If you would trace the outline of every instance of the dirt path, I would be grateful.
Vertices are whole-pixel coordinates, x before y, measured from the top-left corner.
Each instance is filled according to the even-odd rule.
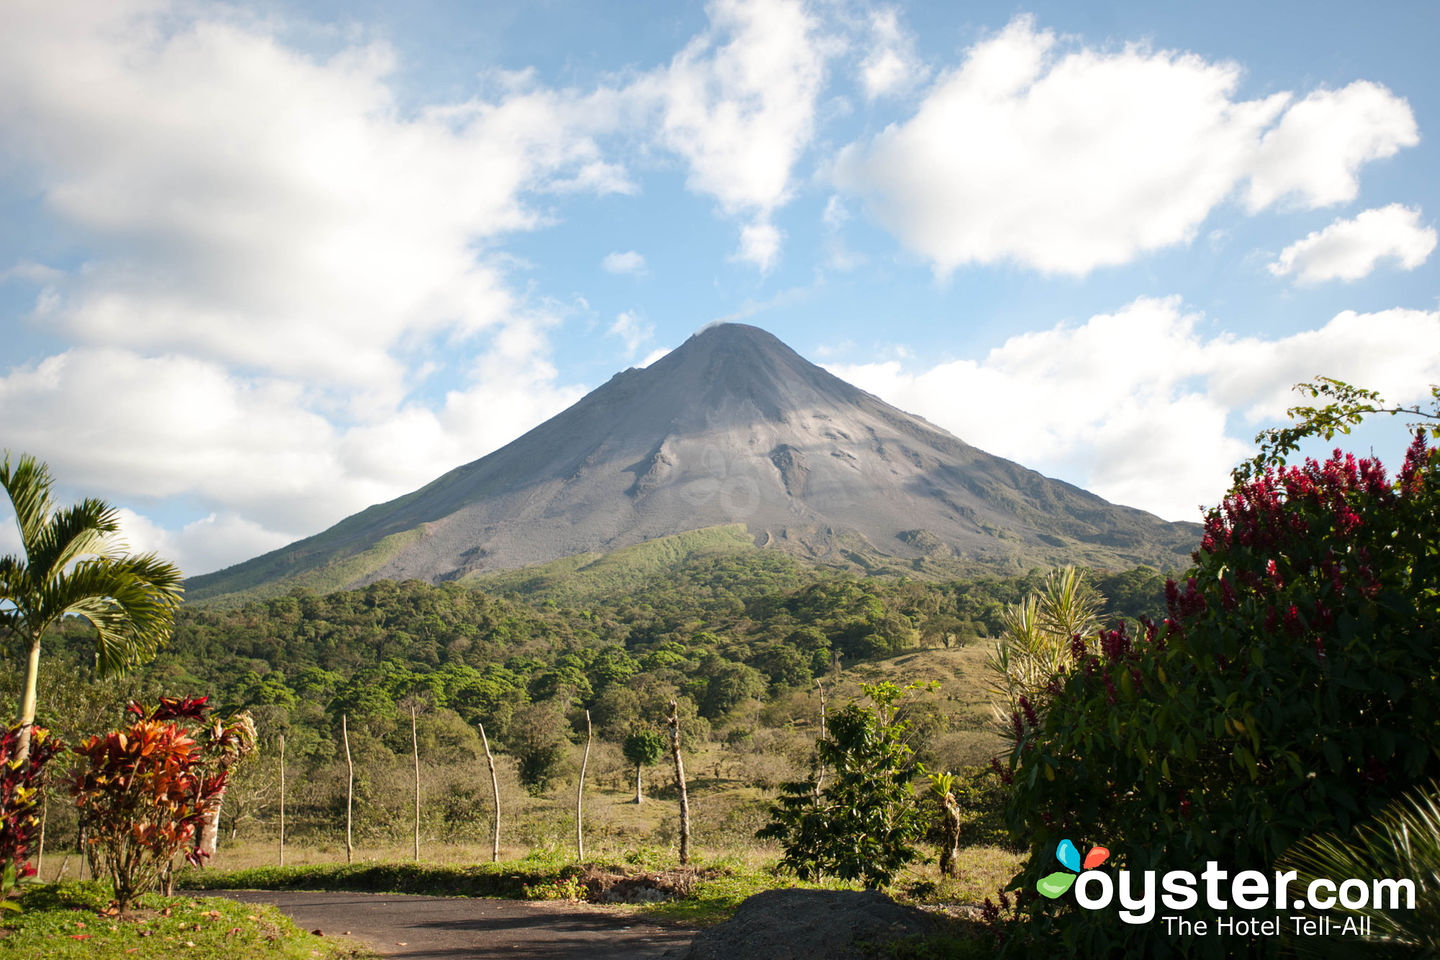
[[[253,891],[210,891],[204,895],[222,896],[242,902],[273,904],[307,931],[321,930],[324,936],[348,935],[386,957],[421,960],[489,960],[495,958],[530,960],[658,958],[689,943],[695,931],[634,921],[628,912],[585,904],[330,892]]]

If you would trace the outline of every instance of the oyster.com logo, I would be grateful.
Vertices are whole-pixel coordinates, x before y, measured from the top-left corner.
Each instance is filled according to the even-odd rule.
[[[1058,898],[1069,890],[1082,870],[1090,870],[1100,866],[1108,857],[1110,852],[1107,848],[1100,846],[1092,847],[1082,862],[1078,850],[1070,839],[1064,839],[1057,846],[1056,857],[1067,870],[1054,872],[1040,879],[1037,883],[1037,890],[1043,895],[1052,899]]]

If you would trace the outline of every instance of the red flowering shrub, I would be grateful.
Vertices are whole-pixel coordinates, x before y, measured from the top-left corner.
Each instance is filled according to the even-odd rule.
[[[0,909],[19,909],[9,897],[20,880],[35,874],[35,869],[28,861],[40,827],[39,812],[45,767],[62,745],[43,727],[32,727],[29,763],[17,759],[21,727],[15,724],[0,731]]]
[[[1231,871],[1271,868],[1282,853],[1304,834],[1349,829],[1410,787],[1440,774],[1440,451],[1427,450],[1422,433],[1410,448],[1398,478],[1391,482],[1378,462],[1340,454],[1296,468],[1271,469],[1241,484],[1206,518],[1202,545],[1182,583],[1167,584],[1168,619],[1133,638],[1120,629],[1074,645],[1075,668],[1059,678],[1047,711],[1035,721],[1020,715],[1008,771],[1015,780],[1006,815],[1015,837],[1031,844],[1031,862],[1014,884],[1028,891],[1054,867],[1058,842],[1110,846],[1119,865],[1133,871],[1200,870],[1208,859]],[[1048,898],[1030,904],[1037,929],[1057,928],[1085,956],[1122,948],[1131,955],[1226,954],[1232,945],[1221,937],[1170,938],[1161,923],[1126,925],[1112,911],[1082,911]],[[1274,938],[1245,945],[1260,952],[1277,946]]]
[[[81,759],[71,786],[85,826],[87,843],[94,846],[113,884],[118,905],[122,911],[140,894],[148,891],[182,848],[188,861],[197,865],[203,856],[195,846],[203,820],[217,807],[225,788],[230,762],[253,747],[255,730],[247,715],[225,723],[205,721],[206,697],[190,699],[163,698],[153,710],[131,702],[126,712],[135,718],[126,727],[84,741],[71,751]]]

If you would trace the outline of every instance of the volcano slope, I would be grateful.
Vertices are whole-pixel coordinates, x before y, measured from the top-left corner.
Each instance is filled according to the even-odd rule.
[[[855,387],[807,361],[769,333],[745,324],[719,324],[703,330],[648,368],[625,370],[569,408],[500,449],[445,474],[417,491],[360,512],[317,535],[187,584],[187,597],[198,600],[230,594],[273,595],[300,586],[321,591],[358,586],[379,579],[458,580],[581,554],[604,554],[619,548],[704,528],[741,524],[756,547],[773,547],[827,564],[883,557],[906,563],[937,557],[973,568],[1075,562],[1105,567],[1183,567],[1198,538],[1198,525],[1168,522],[1137,509],[1123,507],[984,451]]]

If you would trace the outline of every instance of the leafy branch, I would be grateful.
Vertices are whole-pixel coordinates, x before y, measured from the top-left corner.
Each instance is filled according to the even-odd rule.
[[[1337,434],[1347,434],[1368,415],[1379,414],[1394,416],[1403,415],[1418,418],[1407,425],[1412,429],[1427,430],[1432,438],[1440,438],[1440,385],[1431,385],[1429,410],[1418,403],[1411,405],[1388,405],[1377,391],[1355,386],[1331,377],[1317,376],[1313,381],[1295,384],[1293,390],[1312,399],[1329,401],[1321,405],[1300,405],[1286,409],[1287,416],[1292,422],[1292,426],[1268,428],[1255,436],[1259,449],[1255,456],[1241,463],[1233,472],[1232,477],[1236,485],[1260,474],[1268,467],[1285,465],[1287,456],[1297,450],[1304,439],[1317,436],[1329,441]]]

